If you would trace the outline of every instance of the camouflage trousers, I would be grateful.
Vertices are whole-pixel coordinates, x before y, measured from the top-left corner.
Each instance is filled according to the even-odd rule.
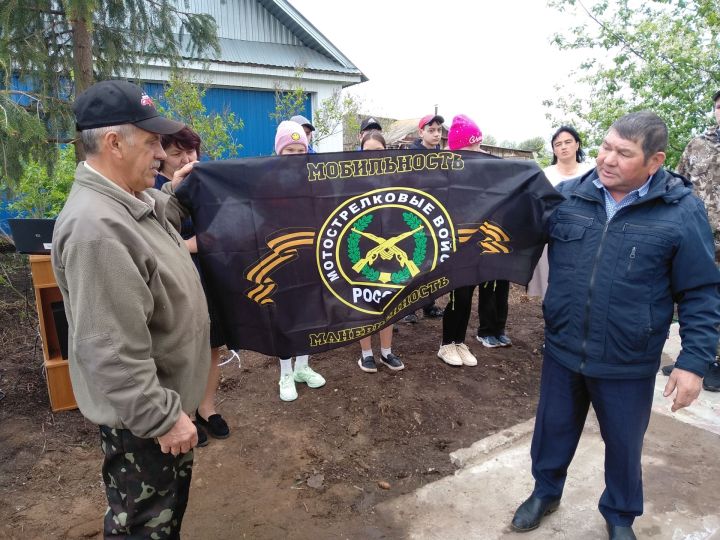
[[[129,430],[100,426],[101,446],[105,456],[102,469],[103,479],[105,483],[108,505],[104,520],[104,537],[116,539],[179,539],[182,519],[187,505],[193,464],[193,451],[176,457],[161,452],[160,445],[153,439],[145,439],[134,436]]]

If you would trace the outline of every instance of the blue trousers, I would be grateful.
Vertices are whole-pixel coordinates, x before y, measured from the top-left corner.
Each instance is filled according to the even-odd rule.
[[[535,480],[534,495],[542,499],[559,499],[562,494],[568,468],[576,451],[590,405],[595,409],[605,447],[605,488],[599,502],[599,510],[610,524],[629,527],[643,511],[641,456],[644,436],[649,424],[655,377],[639,379],[603,379],[587,377],[566,368],[546,355],[543,363],[540,395],[531,449],[532,473]]]

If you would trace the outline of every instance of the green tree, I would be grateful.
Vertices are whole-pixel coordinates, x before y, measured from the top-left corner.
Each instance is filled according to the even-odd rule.
[[[173,71],[161,97],[163,102],[158,108],[163,113],[185,123],[198,133],[202,140],[202,151],[212,159],[236,157],[243,146],[235,141],[233,132],[243,129],[244,125],[243,121],[232,112],[226,111],[222,114],[214,113],[208,113],[202,100],[205,95],[207,88],[185,76],[179,71]]]
[[[330,97],[323,100],[319,108],[315,111],[314,120],[314,126],[316,130],[313,137],[313,142],[318,142],[334,134],[341,128],[346,127],[353,132],[358,132],[360,127],[357,120],[359,113],[360,103],[352,94],[346,93],[337,88]]]
[[[534,152],[536,162],[543,168],[551,164],[552,154],[548,151],[544,138],[537,136],[520,142],[516,147],[521,150],[528,150]]]
[[[28,217],[33,217],[37,218],[46,217],[52,218],[58,215],[66,200],[73,182],[76,165],[74,146],[68,145],[60,149],[56,165],[51,169],[41,162],[31,158],[23,164],[23,171],[17,183],[17,196],[9,206],[11,210],[17,211]]]
[[[542,137],[538,136],[518,142],[508,140],[504,140],[501,144],[487,142],[487,138],[483,142],[486,144],[492,144],[507,148],[521,150],[532,151],[535,157],[535,159],[541,167],[545,167],[549,165],[553,156],[546,147],[545,141]]]
[[[357,119],[361,103],[351,94],[336,89],[331,96],[323,100],[315,111],[313,125],[316,130],[313,134],[313,142],[316,143],[333,135],[345,125],[345,129],[359,132],[359,125]],[[304,114],[305,108],[305,102],[308,94],[303,85],[304,67],[297,67],[292,80],[288,83],[276,82],[274,86],[275,90],[275,110],[270,114],[270,118],[279,124],[281,121],[289,119],[293,116]]]
[[[492,146],[498,146],[498,142],[496,137],[492,135],[488,134],[483,136],[483,144],[486,144]]]
[[[274,111],[269,114],[270,118],[277,124],[294,116],[305,113],[305,102],[308,95],[302,84],[302,79],[304,72],[304,66],[297,66],[295,70],[293,77],[290,81],[285,83],[278,81],[274,82],[274,91],[275,107]]]
[[[650,0],[640,3],[629,0],[596,0],[588,7],[580,0],[551,0],[550,5],[561,11],[579,8],[586,17],[586,22],[564,34],[554,35],[553,43],[562,50],[590,50],[590,55],[569,78],[587,85],[589,97],[574,95],[572,88],[557,87],[557,97],[544,102],[550,109],[549,117],[568,121],[585,129],[589,145],[598,145],[612,122],[627,112],[645,109],[658,113],[668,124],[670,135],[667,164],[672,167],[676,165],[685,146],[691,137],[710,122],[710,97],[720,86],[720,11],[716,0]]]
[[[51,168],[59,150],[53,143],[72,140],[73,124],[69,101],[96,81],[137,72],[139,65],[150,59],[163,61],[176,66],[183,56],[206,57],[219,53],[215,21],[210,15],[189,13],[178,6],[187,7],[187,3],[174,0],[0,0],[0,184],[10,189],[21,174],[22,163],[36,160]],[[30,90],[19,92],[13,89],[16,79],[28,84]],[[78,148],[78,158],[82,158],[82,149]]]

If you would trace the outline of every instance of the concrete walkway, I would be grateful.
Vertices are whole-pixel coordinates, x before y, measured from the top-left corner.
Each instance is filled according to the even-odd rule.
[[[529,540],[547,539],[590,540],[607,538],[604,521],[597,509],[597,503],[604,486],[603,473],[604,448],[595,417],[591,412],[569,474],[562,503],[558,511],[544,519],[539,530],[521,534],[512,532],[509,525],[516,508],[532,491],[529,452],[533,419],[450,454],[450,458],[460,468],[454,475],[425,486],[413,493],[383,503],[375,509],[381,518],[403,533],[403,538],[451,540],[514,538]],[[720,539],[720,393],[702,392],[699,400],[689,408],[676,413],[670,413],[670,400],[661,396],[667,379],[659,372],[650,426],[645,441],[643,464],[645,501],[645,514],[635,521],[634,530],[639,538],[686,540]],[[664,352],[663,364],[670,363],[680,350],[676,324]]]

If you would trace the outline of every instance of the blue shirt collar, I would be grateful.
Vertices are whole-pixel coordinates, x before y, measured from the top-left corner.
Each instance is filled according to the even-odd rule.
[[[628,193],[619,201],[615,201],[608,190],[604,187],[599,178],[594,179],[593,183],[600,191],[603,195],[606,218],[608,223],[613,219],[617,212],[626,207],[631,205],[648,193],[650,184],[653,177],[651,176],[641,187]]]
[[[650,184],[655,175],[651,175],[645,183],[637,189],[630,192],[622,199],[624,199],[632,195],[637,194],[638,198],[645,196],[649,192]],[[599,189],[604,190],[609,196],[609,193],[602,183],[599,177],[593,180],[593,184]]]

